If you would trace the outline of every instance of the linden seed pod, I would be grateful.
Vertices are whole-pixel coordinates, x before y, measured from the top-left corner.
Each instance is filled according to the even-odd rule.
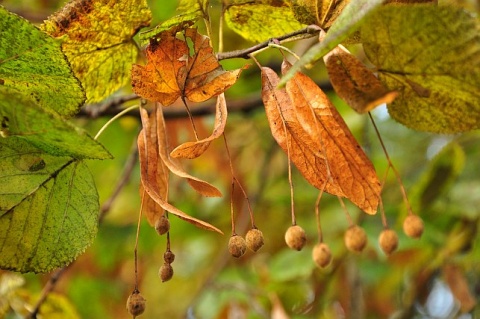
[[[264,242],[263,233],[259,230],[257,228],[253,228],[248,231],[246,235],[246,244],[248,248],[255,252],[259,250],[264,244]]]
[[[240,257],[246,252],[247,244],[244,238],[240,236],[235,234],[230,237],[228,245],[228,249],[230,253],[233,257],[239,258]]]
[[[128,297],[126,307],[129,313],[134,316],[137,316],[141,314],[145,311],[146,304],[146,300],[145,299],[138,291],[135,291]]]
[[[163,215],[156,221],[155,225],[155,229],[159,235],[162,235],[166,233],[170,230],[170,223],[168,219],[165,215]]]
[[[163,283],[164,282],[169,281],[173,276],[174,271],[173,270],[172,266],[168,263],[164,263],[160,268],[159,273],[159,275]]]
[[[327,267],[330,263],[332,259],[332,257],[330,249],[328,245],[322,242],[315,245],[312,251],[312,258],[315,263],[319,268],[323,268]]]
[[[349,227],[345,233],[344,238],[345,244],[348,250],[352,251],[353,252],[361,252],[365,247],[367,243],[367,237],[365,232],[364,229],[357,225],[354,225]]]
[[[298,251],[302,250],[306,243],[306,236],[305,232],[302,227],[301,227],[297,225],[293,225],[295,226],[290,226],[287,230],[285,234],[285,240],[288,246],[292,249],[294,249]]]
[[[379,238],[379,244],[381,248],[386,255],[390,255],[392,253],[397,249],[398,245],[398,237],[395,231],[390,229],[385,229],[380,233]]]
[[[405,234],[409,237],[417,239],[420,238],[423,233],[424,227],[423,221],[419,216],[411,214],[409,214],[405,219],[403,225],[403,230]]]
[[[163,258],[164,256],[164,260],[166,264],[167,263],[170,264],[174,262],[175,258],[175,254],[169,250],[165,252]]]

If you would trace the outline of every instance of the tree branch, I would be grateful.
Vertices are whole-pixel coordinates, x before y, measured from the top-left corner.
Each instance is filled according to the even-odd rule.
[[[272,41],[273,38],[246,49],[231,51],[217,54],[217,59],[220,60],[236,58],[240,58],[249,59],[249,55],[253,53],[267,48]],[[292,32],[273,39],[281,42],[280,43],[292,41],[309,38],[318,35],[321,29],[315,25],[310,25],[303,29]]]

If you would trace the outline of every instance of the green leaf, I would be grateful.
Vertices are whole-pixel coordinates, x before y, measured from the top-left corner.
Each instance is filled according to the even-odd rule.
[[[251,41],[260,42],[286,34],[300,29],[305,26],[296,20],[289,6],[285,5],[280,1],[281,6],[275,6],[267,4],[249,2],[233,4],[227,7],[225,14],[225,20],[230,28],[244,38]]]
[[[282,78],[279,84],[281,86],[285,85],[287,81],[293,77],[293,75],[306,65],[314,62],[321,58],[339,44],[345,40],[360,27],[366,16],[379,7],[383,2],[383,0],[353,0],[348,3],[327,32],[323,40],[310,48],[292,67]]]
[[[0,157],[0,184],[2,188],[0,195],[0,202],[2,209],[0,220],[0,268],[23,272],[48,272],[54,268],[64,266],[78,256],[92,242],[97,231],[97,225],[99,209],[98,196],[92,176],[84,163],[73,159],[63,158],[63,163],[57,158],[38,153],[38,150],[24,142],[7,139],[0,139],[0,147],[4,155]],[[16,164],[17,160],[25,160],[29,157],[38,157],[45,162],[44,169],[30,170]],[[22,189],[16,190],[14,185],[19,185]],[[19,150],[23,150],[23,154],[18,154]],[[12,207],[5,207],[5,203]]]
[[[414,6],[384,7],[371,17],[361,30],[361,35],[366,53],[371,62],[375,64],[378,69],[380,80],[384,82],[389,90],[396,90],[400,93],[395,101],[389,105],[389,113],[396,120],[413,129],[441,133],[455,133],[480,128],[480,35],[480,24],[478,18],[462,9],[453,7],[440,7],[429,5],[416,5]]]
[[[62,48],[68,59],[76,75],[80,80],[86,91],[88,103],[98,102],[107,97],[127,83],[129,79],[129,72],[133,63],[137,60],[138,48],[132,39],[139,29],[149,25],[151,18],[151,13],[145,0],[104,1],[100,0],[72,0],[64,8],[49,18],[42,27],[47,32],[57,38],[62,38]]]
[[[9,139],[23,140],[27,141],[41,150],[46,153],[57,156],[69,156],[78,159],[106,159],[112,157],[108,151],[100,144],[94,140],[83,130],[66,121],[56,114],[47,111],[39,107],[34,103],[26,98],[11,91],[0,87],[0,118],[2,126],[1,135]]]
[[[44,107],[52,110],[67,117],[76,113],[85,100],[84,92],[79,82],[73,74],[65,56],[62,52],[60,42],[52,38],[27,21],[0,6],[0,86],[8,87],[16,89],[18,94],[22,94],[28,96]]]

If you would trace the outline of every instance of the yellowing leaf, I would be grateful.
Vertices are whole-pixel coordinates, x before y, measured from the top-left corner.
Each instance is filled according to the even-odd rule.
[[[323,57],[326,65],[330,81],[339,97],[343,99],[349,106],[359,113],[364,113],[369,111],[381,104],[386,103],[391,103],[397,95],[397,92],[388,90],[380,80],[361,62],[354,56],[342,48],[337,46],[336,48]]]
[[[78,80],[73,74],[65,56],[62,52],[60,43],[46,34],[30,23],[0,6],[0,86],[11,89],[15,89],[17,95],[25,95],[44,108],[52,110],[63,116],[69,116],[74,115],[85,101],[85,94]]]
[[[168,145],[162,109],[160,106],[155,108],[156,116],[155,120],[157,129],[158,149],[158,155],[169,170],[176,175],[186,179],[191,186],[199,193],[205,196],[214,197],[221,197],[222,195],[220,191],[212,185],[204,181],[192,176],[185,172],[179,161],[169,156]],[[143,109],[141,110],[142,125],[146,131],[150,131],[150,125],[147,112]]]
[[[244,38],[251,41],[260,42],[286,34],[300,29],[304,26],[296,20],[290,8],[282,1],[275,1],[281,5],[275,6],[262,3],[257,3],[249,1],[239,3],[235,3],[228,6],[225,12],[225,20],[228,26],[234,31],[239,34]]]
[[[174,215],[198,227],[223,234],[223,232],[214,226],[210,224],[198,219],[191,216],[185,213],[167,202],[166,199],[161,196],[160,195],[154,185],[151,184],[151,178],[148,171],[148,158],[147,154],[153,153],[148,149],[148,145],[149,144],[145,143],[146,139],[145,135],[148,130],[144,128],[140,134],[145,136],[143,137],[138,137],[139,156],[141,175],[141,180],[146,193],[162,208],[168,211]],[[141,112],[143,113],[143,119],[145,116],[145,112]],[[148,119],[148,113],[147,116]]]
[[[292,0],[292,9],[297,20],[305,24],[315,24],[321,27],[325,30],[329,28],[350,0]]]
[[[293,66],[288,73],[284,75],[280,83],[281,85],[285,85],[288,80],[305,65],[310,64],[320,59],[327,53],[333,49],[339,44],[345,40],[358,29],[368,15],[377,9],[383,2],[383,0],[351,0],[344,8],[332,25],[328,31],[324,39],[310,48]]]
[[[316,84],[305,75],[298,73],[288,82],[285,90],[275,88],[279,81],[278,75],[268,68],[262,68],[264,89],[262,93],[273,135],[278,135],[277,140],[284,150],[287,148],[286,138],[290,138],[290,158],[304,176],[311,184],[320,189],[325,186],[325,191],[335,195],[346,197],[368,214],[375,214],[378,205],[381,187],[372,164],[363,152],[341,117],[326,96]],[[290,65],[285,65],[282,72],[287,72]],[[284,121],[287,132],[281,132]]]
[[[398,98],[388,106],[390,115],[404,125],[417,130],[444,133],[460,132],[480,128],[480,53],[480,26],[479,19],[461,8],[426,5],[416,5],[414,6],[386,6],[373,15],[361,29],[361,36],[367,56],[378,69],[380,79],[388,88],[399,92]]]
[[[72,0],[59,11],[50,17],[43,26],[44,30],[54,37],[62,39],[62,48],[68,59],[76,75],[80,80],[87,94],[87,102],[91,103],[101,101],[127,83],[132,64],[136,61],[138,52],[136,45],[132,39],[139,29],[149,25],[151,18],[151,13],[145,0],[127,0],[117,1],[95,0]]]
[[[24,272],[48,272],[55,268],[64,266],[74,260],[93,240],[96,234],[99,210],[98,196],[92,175],[84,163],[67,157],[50,156],[22,140],[0,139],[0,211],[0,268]],[[32,158],[41,158],[43,165],[33,168],[28,166]]]
[[[133,90],[139,95],[152,101],[158,102],[165,106],[172,104],[180,97],[185,97],[193,102],[202,102],[223,92],[236,82],[241,70],[225,71],[218,62],[209,43],[209,38],[198,33],[196,29],[190,28],[186,29],[184,35],[193,42],[192,55],[186,40],[176,38],[177,28],[173,29],[159,34],[157,39],[152,39],[150,44],[146,49],[148,61],[147,66],[134,65],[132,69],[132,82]]]
[[[216,114],[214,128],[212,134],[208,137],[199,141],[193,142],[187,142],[180,145],[173,150],[170,155],[176,158],[185,158],[192,159],[197,157],[204,153],[208,148],[211,142],[223,134],[225,128],[227,117],[227,108],[224,94],[222,92],[217,98],[216,110]]]

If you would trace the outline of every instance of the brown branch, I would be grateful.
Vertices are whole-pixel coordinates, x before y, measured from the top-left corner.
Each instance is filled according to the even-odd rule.
[[[259,51],[268,47],[273,40],[278,40],[280,43],[313,37],[317,35],[320,31],[319,27],[315,25],[311,25],[299,30],[295,31],[263,42],[246,49],[232,51],[220,53],[217,54],[217,59],[220,60],[236,58],[250,59],[250,54]]]

